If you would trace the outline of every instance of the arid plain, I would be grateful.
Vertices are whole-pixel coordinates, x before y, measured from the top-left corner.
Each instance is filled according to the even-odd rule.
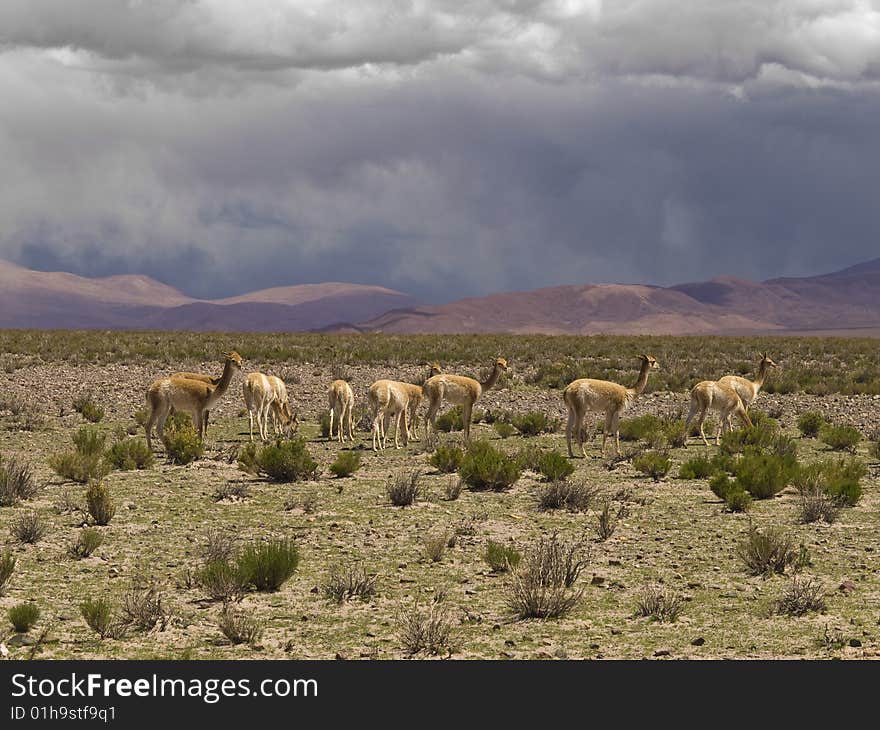
[[[30,466],[37,494],[0,509],[0,549],[15,557],[15,568],[0,597],[5,651],[14,658],[440,658],[866,658],[880,652],[878,548],[880,541],[880,471],[876,446],[880,433],[880,376],[875,339],[474,336],[293,335],[5,331],[0,334],[0,457]],[[632,386],[642,351],[657,358],[660,367],[623,419],[652,415],[667,426],[687,414],[690,386],[731,372],[751,377],[763,350],[779,362],[751,410],[756,421],[793,442],[798,465],[854,459],[864,465],[854,506],[835,504],[834,519],[803,522],[803,480],[793,478],[774,495],[735,513],[710,489],[709,478],[682,478],[681,465],[697,456],[713,457],[719,449],[690,435],[685,449],[652,432],[622,442],[624,459],[599,458],[598,413],[587,420],[589,458],[568,460],[575,472],[566,478],[587,496],[572,508],[547,509],[549,482],[532,468],[542,453],[565,452],[563,386],[576,377],[598,377]],[[214,411],[203,456],[183,466],[167,462],[161,441],[154,440],[155,461],[148,469],[110,470],[101,479],[116,509],[106,526],[93,526],[83,507],[86,485],[62,477],[49,465],[53,455],[73,449],[73,435],[84,426],[105,435],[107,447],[118,441],[143,441],[144,393],[151,380],[181,369],[220,375],[223,352],[233,349],[244,357],[243,374],[257,370],[282,376],[300,420],[299,435],[318,464],[319,476],[285,484],[242,470],[237,462],[250,439],[239,372]],[[371,448],[366,388],[379,377],[421,383],[432,361],[448,372],[484,378],[497,356],[506,357],[511,368],[476,405],[471,437],[519,460],[521,475],[506,489],[475,490],[429,463],[435,451],[422,440],[376,453]],[[225,602],[209,596],[198,577],[219,534],[233,550],[282,538],[295,542],[300,562],[278,591],[242,590],[227,609],[251,621],[259,637],[233,644],[218,626]],[[520,619],[513,596],[518,570],[493,569],[485,558],[490,541],[528,556],[554,537],[584,565],[564,595],[576,600],[564,616]],[[144,585],[162,606],[157,624],[102,638],[83,619],[81,604],[104,597],[116,613]],[[356,394],[355,443],[342,445],[321,435],[327,388],[337,376],[349,380]],[[800,552],[780,573],[752,574],[740,554],[750,535],[771,533],[774,527]],[[857,428],[860,441],[836,451],[819,434],[804,437],[797,421],[807,412],[819,413],[829,425]],[[372,585],[365,598],[336,601],[327,589],[333,575],[361,575]],[[418,469],[420,492],[412,506],[392,506],[387,484]],[[21,603],[35,603],[41,615],[27,633],[15,633],[5,613]],[[782,609],[793,584],[811,589],[814,606],[797,616]],[[34,511],[45,532],[32,544],[15,538],[13,525]],[[655,480],[634,466],[644,452],[669,458],[668,472]],[[328,468],[344,450],[360,454],[360,467],[349,477],[335,477]],[[87,558],[69,550],[85,529],[100,531],[103,541]],[[548,417],[537,435],[523,435],[522,417],[536,412]],[[73,406],[85,400],[104,412],[93,424]],[[460,431],[440,432],[442,446],[464,446]],[[413,629],[431,628],[434,641],[413,644]],[[668,612],[643,610],[653,596]]]

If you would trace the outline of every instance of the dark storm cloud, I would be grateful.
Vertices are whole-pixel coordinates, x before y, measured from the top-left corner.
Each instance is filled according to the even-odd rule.
[[[601,280],[673,283],[724,273],[754,278],[825,271],[879,255],[880,224],[873,212],[880,157],[875,129],[880,103],[875,77],[880,56],[880,14],[865,2],[470,2],[306,3],[163,2],[88,0],[76,4],[31,0],[0,5],[0,95],[9,102],[0,113],[0,159],[4,160],[4,192],[0,199],[0,255],[37,268],[61,268],[91,275],[125,272],[147,273],[197,296],[221,296],[279,284],[335,280],[382,284],[437,301],[492,291]]]

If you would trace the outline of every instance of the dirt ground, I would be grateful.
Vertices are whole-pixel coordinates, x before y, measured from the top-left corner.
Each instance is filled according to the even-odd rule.
[[[0,455],[21,457],[31,464],[42,490],[34,501],[0,509],[0,540],[17,558],[17,568],[0,603],[4,621],[0,637],[12,658],[29,656],[35,638],[47,629],[37,650],[43,658],[399,658],[407,655],[399,636],[402,615],[414,606],[427,607],[435,597],[452,626],[452,658],[867,658],[880,652],[880,582],[876,552],[880,547],[880,468],[863,439],[856,452],[870,467],[858,506],[844,509],[835,523],[797,523],[797,492],[791,487],[772,499],[755,502],[749,514],[728,514],[703,480],[678,479],[678,465],[687,458],[715,449],[690,438],[687,449],[674,449],[672,472],[657,484],[637,473],[627,461],[610,470],[598,455],[598,437],[589,445],[592,458],[575,460],[576,473],[627,510],[610,539],[598,541],[596,512],[538,511],[539,476],[527,471],[511,490],[499,493],[463,491],[456,501],[445,500],[445,486],[456,477],[435,472],[421,442],[375,454],[369,447],[369,432],[355,432],[364,463],[354,476],[337,480],[326,470],[342,446],[321,437],[317,421],[335,372],[330,364],[298,364],[268,369],[284,376],[303,423],[300,432],[323,469],[319,480],[289,485],[272,483],[238,470],[236,451],[248,438],[239,374],[213,413],[205,457],[185,467],[165,463],[158,444],[156,466],[145,471],[113,472],[104,479],[118,507],[101,547],[91,557],[77,561],[67,553],[83,525],[79,516],[56,509],[66,492],[79,500],[84,487],[60,479],[46,464],[50,453],[69,447],[72,433],[85,422],[71,407],[74,396],[89,390],[107,413],[98,426],[109,433],[134,426],[146,385],[155,377],[181,368],[217,372],[217,363],[181,363],[163,370],[151,365],[35,365],[0,374],[0,402],[28,402],[43,416],[43,428],[23,431],[0,405]],[[216,625],[220,607],[185,577],[199,565],[199,549],[209,528],[225,528],[243,543],[268,537],[295,537],[303,557],[294,576],[276,593],[248,593],[241,605],[265,627],[257,645],[231,645]],[[510,577],[493,573],[482,556],[490,538],[526,550],[540,537],[555,533],[565,540],[584,540],[591,557],[578,582],[585,595],[569,616],[554,620],[514,620],[506,601]],[[751,577],[735,553],[751,522],[758,527],[780,526],[808,548],[813,562],[804,571],[823,582],[827,611],[796,618],[772,614],[772,605],[791,576]],[[101,640],[84,623],[78,605],[88,597],[107,596],[117,601],[137,574],[147,574],[160,583],[172,618],[166,629]],[[800,438],[794,423],[801,412],[818,409],[835,422],[854,425],[868,438],[880,433],[880,396],[762,395],[755,406],[778,418],[787,434],[798,437],[800,459],[809,461],[829,455],[820,441]],[[566,415],[559,391],[526,384],[525,374],[513,372],[500,387],[484,395],[477,410],[543,411],[561,420]],[[332,566],[360,563],[378,577],[375,599],[338,605],[324,598],[321,588]],[[662,583],[686,600],[678,620],[669,624],[635,616],[635,600],[647,583]],[[428,494],[408,508],[392,507],[384,489],[389,474],[420,467]],[[414,381],[425,374],[422,366],[387,369],[354,365],[346,368],[361,405],[368,385],[379,376]],[[45,537],[34,545],[17,544],[7,528],[17,514],[35,508],[50,527]],[[687,407],[687,394],[656,392],[643,395],[626,415],[669,414]],[[472,432],[512,452],[527,442],[565,452],[564,434],[500,440],[490,425],[476,424]],[[23,601],[36,601],[43,615],[29,635],[16,637],[5,617],[6,609]],[[441,534],[456,538],[437,563],[427,558],[424,538]],[[248,497],[215,501],[214,491],[230,482],[247,484]],[[461,442],[461,434],[441,434],[442,443]],[[480,367],[457,371],[475,376]]]

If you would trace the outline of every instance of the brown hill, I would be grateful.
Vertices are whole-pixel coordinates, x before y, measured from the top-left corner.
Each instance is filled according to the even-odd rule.
[[[317,284],[274,288],[214,301],[195,299],[148,277],[128,275],[99,278],[88,278],[62,272],[38,272],[0,261],[0,328],[60,328],[156,329],[250,331],[306,331],[326,327],[339,322],[375,317],[393,308],[412,306],[417,302],[408,295],[381,287],[339,283]]]
[[[880,259],[837,272],[816,277],[773,279],[761,283],[726,277],[666,288],[639,285],[607,284],[556,287],[524,292],[512,292],[456,301],[448,304],[394,311],[358,325],[359,331],[380,331],[397,333],[528,332],[580,334],[610,333],[631,334],[736,334],[811,331],[861,331],[870,336],[880,327]]]

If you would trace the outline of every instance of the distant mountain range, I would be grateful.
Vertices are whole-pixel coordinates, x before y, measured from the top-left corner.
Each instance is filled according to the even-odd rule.
[[[329,331],[415,333],[486,333],[490,332],[576,334],[614,333],[627,334],[687,334],[830,333],[880,335],[880,258],[841,271],[813,277],[772,279],[760,283],[727,277],[669,287],[621,284],[589,284],[493,294],[434,306],[422,305],[410,295],[382,287],[341,283],[310,284],[268,289],[219,300],[195,299],[146,276],[125,275],[91,279],[61,272],[38,272],[0,261],[0,328],[76,328],[244,331]]]

